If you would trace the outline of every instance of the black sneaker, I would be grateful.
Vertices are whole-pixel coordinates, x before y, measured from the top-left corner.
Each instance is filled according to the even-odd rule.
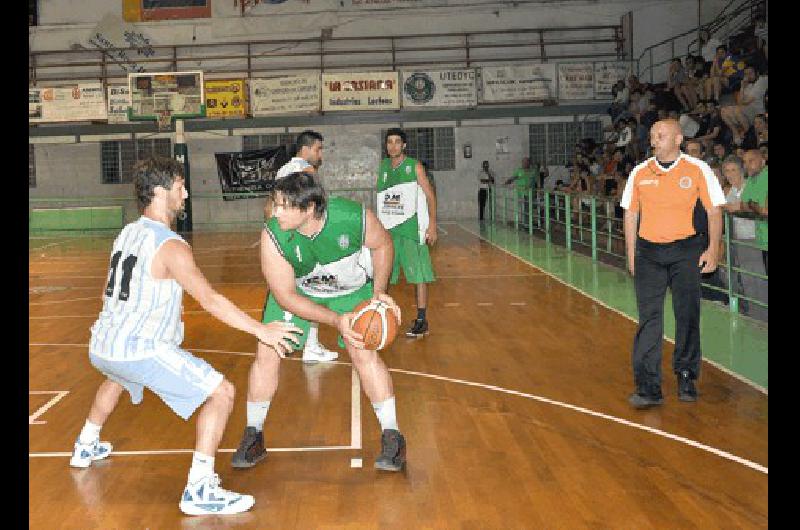
[[[258,431],[255,427],[248,426],[245,430],[239,446],[235,452],[232,459],[232,467],[240,469],[248,468],[252,467],[265,458],[267,454],[264,444],[262,431]]]
[[[406,463],[406,446],[404,437],[399,431],[392,429],[387,429],[382,432],[381,443],[381,455],[375,460],[375,468],[388,471],[400,471]]]
[[[651,395],[635,392],[629,396],[628,400],[630,405],[638,409],[644,409],[663,404],[663,396],[659,395]]]
[[[697,391],[693,380],[688,371],[684,370],[677,375],[678,385],[678,397],[680,401],[689,402],[693,402],[697,401]]]
[[[406,337],[421,337],[428,334],[428,324],[427,320],[415,319],[412,326],[406,333]]]

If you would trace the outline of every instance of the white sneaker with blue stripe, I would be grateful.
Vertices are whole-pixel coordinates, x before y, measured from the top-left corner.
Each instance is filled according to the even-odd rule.
[[[98,440],[88,444],[82,444],[80,440],[76,440],[72,456],[70,462],[70,467],[84,468],[88,468],[93,461],[103,459],[109,456],[112,450],[112,444],[108,442],[102,442]]]
[[[220,488],[220,477],[215,473],[186,486],[179,504],[180,511],[188,515],[204,515],[208,514],[219,515],[224,515],[240,513],[249,510],[255,503],[254,496],[241,494]]]

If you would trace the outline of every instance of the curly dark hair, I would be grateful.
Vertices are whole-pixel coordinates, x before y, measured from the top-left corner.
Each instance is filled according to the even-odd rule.
[[[175,159],[160,157],[152,157],[139,161],[133,168],[132,173],[137,199],[140,210],[142,210],[150,204],[154,196],[154,191],[156,187],[160,186],[167,190],[170,190],[176,178],[183,178],[183,165]]]

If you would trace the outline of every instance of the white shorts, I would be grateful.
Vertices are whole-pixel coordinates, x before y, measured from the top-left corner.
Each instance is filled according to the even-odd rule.
[[[157,395],[178,415],[186,421],[197,408],[205,402],[211,393],[215,391],[224,377],[204,360],[196,357],[186,351],[176,347],[161,346],[154,356],[143,359],[130,361],[122,360],[118,361],[96,356],[90,352],[89,358],[93,366],[109,378],[123,386],[129,393],[133,404],[140,404],[143,398],[143,389],[147,388]]]

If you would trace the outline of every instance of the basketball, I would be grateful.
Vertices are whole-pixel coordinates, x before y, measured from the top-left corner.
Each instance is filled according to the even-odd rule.
[[[374,300],[367,300],[357,305],[353,311],[355,315],[352,321],[352,329],[362,335],[367,350],[383,350],[392,343],[396,336],[399,323],[396,315],[385,302]]]

